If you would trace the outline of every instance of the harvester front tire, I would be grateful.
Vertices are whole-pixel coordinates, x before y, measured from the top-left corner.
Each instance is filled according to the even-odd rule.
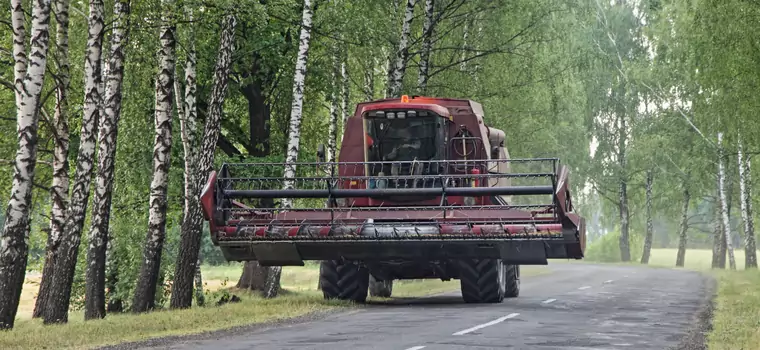
[[[349,300],[359,303],[364,303],[367,299],[369,279],[369,272],[367,268],[354,262],[330,260],[321,262],[320,282],[324,298],[329,299]]]
[[[390,298],[392,294],[393,284],[393,280],[377,280],[374,276],[370,275],[369,284],[369,290],[370,296],[377,297]]]
[[[462,297],[466,303],[498,303],[502,302],[505,296],[507,269],[500,259],[483,259],[481,260],[464,260],[460,262],[460,282]]]
[[[510,298],[514,298],[519,296],[520,288],[520,265],[505,265],[506,274],[505,283],[505,297]]]

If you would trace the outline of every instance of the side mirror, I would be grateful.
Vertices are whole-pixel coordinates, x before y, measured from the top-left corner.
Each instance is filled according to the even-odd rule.
[[[326,160],[325,148],[324,144],[319,144],[318,147],[317,153],[318,161],[321,162],[325,162]]]

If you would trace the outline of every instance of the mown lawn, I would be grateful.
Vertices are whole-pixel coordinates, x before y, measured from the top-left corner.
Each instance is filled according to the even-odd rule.
[[[242,298],[241,302],[217,306],[195,307],[185,310],[166,310],[137,315],[129,314],[110,315],[102,320],[83,322],[83,311],[71,311],[68,325],[43,326],[40,320],[32,320],[31,316],[38,285],[39,276],[31,274],[24,288],[21,307],[14,330],[0,333],[0,349],[59,349],[64,348],[83,349],[165,336],[190,334],[292,318],[316,312],[340,308],[349,308],[355,305],[347,302],[325,301],[317,288],[319,272],[318,265],[312,264],[302,267],[283,267],[281,279],[282,285],[286,292],[276,299],[264,299],[255,294],[234,288],[242,270],[242,263],[219,266],[202,266],[205,288],[209,293],[225,290]],[[459,282],[454,280],[445,282],[437,280],[394,281],[393,297],[416,297],[458,290]],[[522,269],[521,274],[526,277],[549,273],[548,268],[539,266],[527,266]]]

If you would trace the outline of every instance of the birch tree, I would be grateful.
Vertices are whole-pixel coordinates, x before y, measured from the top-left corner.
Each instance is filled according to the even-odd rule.
[[[422,48],[420,54],[418,85],[418,94],[425,94],[427,90],[427,84],[429,75],[430,61],[430,56],[432,48],[434,24],[435,24],[434,17],[434,0],[425,0],[425,20],[423,26],[423,37]]]
[[[683,267],[685,263],[685,258],[687,241],[688,223],[688,211],[691,199],[691,194],[686,184],[688,182],[684,180],[683,189],[683,199],[681,215],[681,219],[679,227],[679,240],[677,256],[676,262],[676,266]]]
[[[338,116],[342,111],[340,110],[341,104],[339,101],[338,91],[340,84],[338,84],[339,74],[339,70],[342,69],[337,44],[332,48],[333,54],[332,52],[333,65],[331,73],[331,84],[329,97],[330,103],[329,111],[330,119],[329,117],[328,136],[327,159],[328,162],[335,162],[336,158],[336,145],[338,122]]]
[[[737,153],[738,159],[738,165],[740,188],[740,203],[742,219],[744,224],[745,244],[745,269],[752,268],[757,268],[757,259],[756,246],[754,234],[754,228],[751,193],[751,173],[750,160],[748,156],[745,157],[743,153],[743,144],[740,136],[737,143],[738,149]]]
[[[89,246],[87,260],[85,302],[85,320],[105,317],[105,289],[106,253],[109,237],[109,226],[115,164],[115,157],[119,123],[121,112],[122,86],[124,71],[125,49],[127,42],[130,9],[128,0],[119,0],[114,3],[114,18],[111,42],[108,72],[105,81],[104,114],[101,119],[98,140],[99,147],[98,156],[98,167],[92,215],[92,220],[89,235]]]
[[[409,55],[409,39],[416,0],[407,0],[406,8],[404,12],[404,19],[394,61],[391,70],[389,74],[390,78],[387,90],[387,96],[390,98],[399,97],[401,92],[405,72]]]
[[[293,189],[294,185],[292,179],[295,175],[301,136],[301,125],[303,113],[304,88],[307,69],[307,63],[310,44],[313,14],[311,0],[304,0],[303,7],[301,29],[299,39],[299,45],[295,68],[293,88],[292,92],[293,98],[291,109],[289,129],[289,137],[287,145],[287,152],[285,164],[284,180],[284,189]],[[263,294],[267,298],[275,297],[279,293],[280,285],[281,266],[274,266],[268,268]],[[292,201],[289,199],[282,199],[282,207],[288,209],[292,207]]]
[[[55,143],[53,163],[53,180],[50,188],[51,208],[50,230],[46,246],[46,254],[40,283],[33,313],[33,318],[37,318],[42,316],[49,293],[50,284],[52,280],[55,255],[65,223],[65,213],[68,201],[69,179],[69,169],[68,154],[69,150],[68,99],[68,92],[70,85],[69,49],[68,44],[68,37],[70,0],[55,0],[52,9],[56,22],[55,57],[53,61],[57,69],[56,102],[53,122],[55,133],[54,137]]]
[[[718,132],[717,135],[718,159],[718,167],[719,196],[721,207],[721,211],[723,235],[728,255],[730,269],[735,270],[736,266],[730,232],[730,222],[728,214],[729,211],[727,201],[727,195],[725,189],[725,184],[726,172],[724,162],[723,136],[723,132]]]
[[[21,0],[11,0],[11,22],[13,34],[14,84],[16,110],[18,146],[15,157],[10,199],[5,212],[5,220],[0,238],[0,330],[13,328],[25,275],[28,256],[29,219],[31,207],[31,195],[37,159],[38,120],[40,111],[40,95],[44,80],[49,43],[50,0],[41,0],[33,2],[30,50],[30,55],[26,54],[26,33],[24,13]]]
[[[651,252],[653,236],[652,200],[652,189],[654,181],[654,174],[652,170],[647,172],[645,185],[646,191],[645,216],[646,214],[646,232],[641,261],[641,264],[648,264]]]
[[[77,170],[75,175],[70,204],[67,209],[65,226],[56,257],[53,278],[43,317],[46,324],[53,323],[64,323],[68,321],[68,314],[72,285],[75,273],[76,263],[90,192],[90,184],[93,167],[98,125],[102,108],[101,84],[102,78],[101,58],[104,23],[104,6],[102,0],[89,0],[88,35],[85,64],[85,94],[82,124],[80,134],[80,144],[77,159]]]
[[[221,116],[227,89],[234,48],[234,32],[236,24],[236,18],[228,14],[223,21],[218,54],[213,79],[213,85],[209,103],[208,117],[205,127],[202,148],[198,155],[191,149],[193,128],[195,124],[195,107],[190,108],[189,103],[181,122],[183,143],[186,155],[185,164],[185,179],[186,183],[185,206],[179,253],[177,260],[171,302],[171,308],[186,308],[191,306],[193,293],[193,284],[194,278],[198,272],[198,257],[201,240],[201,223],[202,216],[199,198],[205,175],[212,171],[215,150],[221,126]],[[186,95],[194,95],[194,91],[186,90]],[[193,86],[195,77],[191,77]],[[193,52],[193,58],[187,61],[195,60]]]
[[[170,164],[172,127],[171,121],[175,63],[175,24],[170,19],[174,5],[174,0],[163,0],[161,26],[159,35],[160,45],[158,52],[159,70],[156,79],[155,92],[155,130],[153,160],[153,177],[150,188],[149,211],[149,220],[147,233],[143,250],[143,257],[140,273],[133,298],[132,311],[137,313],[147,311],[154,308],[155,302],[155,294],[159,277],[159,271],[163,246],[165,240],[168,178]]]

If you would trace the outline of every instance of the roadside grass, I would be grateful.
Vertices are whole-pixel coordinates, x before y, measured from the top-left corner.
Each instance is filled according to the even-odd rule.
[[[158,311],[136,315],[132,314],[109,315],[104,319],[84,322],[81,314],[70,318],[69,324],[45,326],[38,320],[20,320],[12,331],[0,333],[0,349],[84,349],[158,337],[189,334],[224,329],[232,327],[287,319],[339,307],[348,307],[348,303],[323,300],[314,295],[291,294],[273,299],[264,299],[251,293],[236,290],[234,293],[241,296],[242,302],[230,303],[221,306],[195,307],[183,310]]]
[[[713,312],[712,329],[707,335],[709,349],[744,350],[760,348],[760,271],[722,271],[713,273],[718,281],[718,289]]]
[[[37,291],[39,276],[31,273],[24,287],[20,314],[12,331],[0,332],[0,349],[85,349],[159,337],[193,334],[242,326],[289,319],[316,312],[353,307],[353,303],[337,301],[325,301],[317,287],[319,268],[317,264],[308,264],[302,267],[283,267],[281,281],[284,292],[276,299],[263,299],[258,294],[234,288],[242,270],[242,264],[235,263],[218,266],[202,266],[208,306],[180,310],[161,310],[137,315],[128,313],[108,315],[105,319],[84,322],[82,311],[70,311],[68,324],[44,326],[41,321],[30,319]],[[394,281],[393,297],[418,297],[459,290],[459,281],[421,280]],[[216,292],[225,292],[241,297],[240,302],[216,306],[210,296]],[[535,276],[551,272],[546,266],[525,266],[521,268],[521,277]],[[389,300],[384,298],[370,298],[370,300]]]

